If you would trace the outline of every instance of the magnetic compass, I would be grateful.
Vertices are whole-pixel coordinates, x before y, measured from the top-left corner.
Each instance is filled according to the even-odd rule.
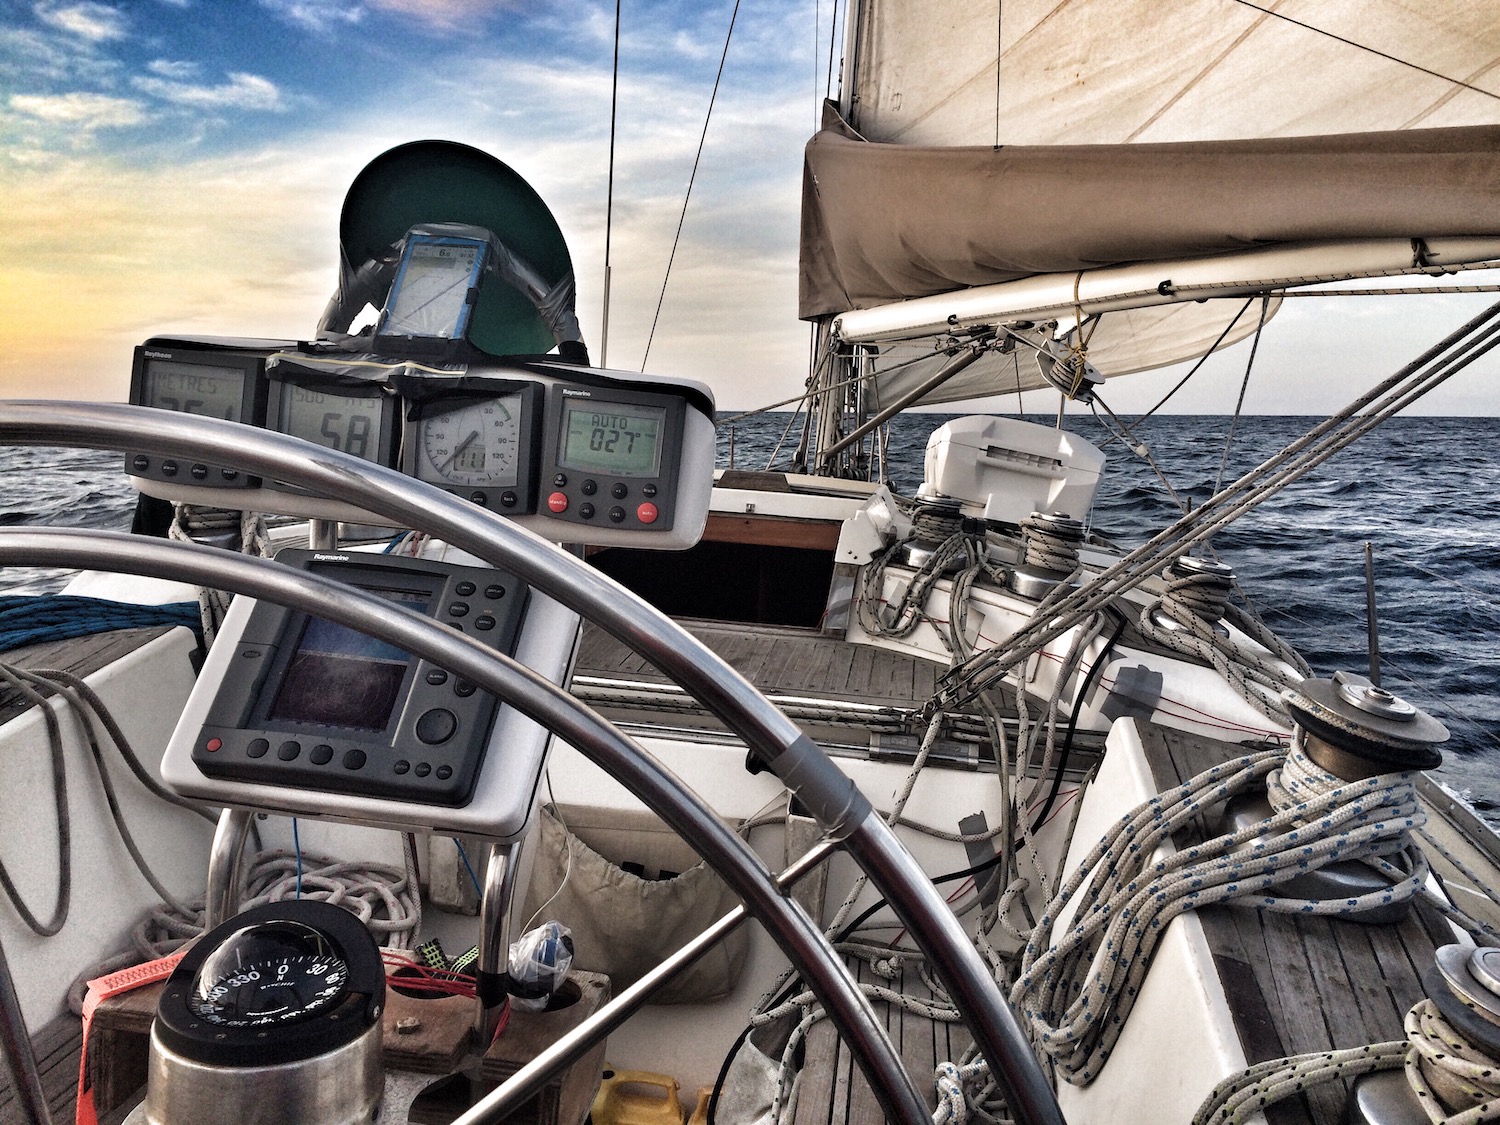
[[[355,1040],[378,1023],[384,1000],[384,974],[377,948],[361,923],[347,912],[323,902],[303,900],[263,905],[246,912],[206,935],[175,969],[163,993],[153,1034],[165,1049],[198,1063],[232,1063],[236,1066],[277,1064],[322,1054]]]
[[[226,1027],[248,1027],[283,1024],[305,1019],[336,1004],[347,992],[350,968],[325,933],[303,923],[284,919],[242,928],[221,945],[201,967],[187,997],[188,1011],[211,1023]]]

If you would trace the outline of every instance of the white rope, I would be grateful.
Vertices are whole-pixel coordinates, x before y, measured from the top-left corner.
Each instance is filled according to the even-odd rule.
[[[1384,775],[1338,786],[1320,795],[1301,796],[1318,767],[1298,762],[1289,773],[1282,767],[1301,752],[1266,751],[1218,766],[1149,801],[1120,820],[1094,849],[1047,907],[1028,943],[1011,999],[1038,1044],[1068,1081],[1081,1086],[1092,1081],[1109,1057],[1167,923],[1185,910],[1228,900],[1277,912],[1340,916],[1409,899],[1420,893],[1427,874],[1425,856],[1406,845],[1409,831],[1425,821],[1409,775]],[[1264,778],[1290,799],[1270,820],[1153,861],[1152,854],[1179,828],[1212,807],[1261,783]],[[1278,883],[1336,861],[1373,858],[1400,881],[1383,890],[1331,901],[1285,898],[1273,892]],[[1053,940],[1060,912],[1088,884],[1068,932]],[[1404,860],[1405,870],[1383,859],[1394,854]]]
[[[1313,1053],[1259,1063],[1220,1082],[1196,1112],[1192,1125],[1241,1125],[1270,1105],[1319,1084],[1383,1070],[1403,1069],[1410,1087],[1432,1125],[1473,1125],[1500,1120],[1500,1063],[1474,1045],[1448,1023],[1431,999],[1422,999],[1408,1011],[1403,1024],[1407,1039],[1342,1050]]]
[[[167,530],[167,538],[181,542],[194,543],[193,534],[227,530],[237,527],[240,539],[240,553],[267,558],[271,552],[268,530],[263,515],[248,511],[233,512],[219,509],[198,507],[182,503],[174,503],[172,520]],[[210,646],[228,610],[232,597],[229,593],[201,586],[197,588],[204,644]]]
[[[1264,626],[1244,615],[1237,615],[1269,649],[1273,642],[1279,650],[1272,658],[1242,647],[1216,631],[1212,623],[1230,612],[1226,599],[1230,587],[1227,579],[1217,574],[1170,575],[1164,595],[1141,613],[1137,626],[1143,636],[1161,646],[1211,665],[1242,698],[1263,715],[1283,725],[1291,725],[1291,716],[1279,698],[1284,689],[1298,685],[1305,674],[1290,670],[1285,665],[1298,658]],[[1158,609],[1183,628],[1173,629],[1156,622]]]

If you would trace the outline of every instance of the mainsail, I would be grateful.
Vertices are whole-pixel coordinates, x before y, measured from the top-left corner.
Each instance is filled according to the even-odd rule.
[[[1500,23],[1483,0],[1445,2],[1252,0],[999,0],[994,4],[857,0],[850,14],[843,89],[805,153],[801,315],[829,322],[839,342],[872,344],[859,362],[876,372],[864,405],[878,407],[918,385],[946,361],[944,338],[981,325],[1106,313],[1090,340],[1089,361],[1109,376],[1200,355],[1229,326],[1220,347],[1255,331],[1260,311],[1244,314],[1244,294],[1327,280],[1447,269],[1500,256]],[[936,402],[1045,385],[1034,364],[991,353],[922,400]]]

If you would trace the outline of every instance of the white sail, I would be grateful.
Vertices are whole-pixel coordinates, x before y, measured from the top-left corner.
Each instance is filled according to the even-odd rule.
[[[876,396],[887,401],[914,378],[908,355],[888,343],[979,324],[1133,308],[1129,332],[1106,317],[1090,359],[1108,376],[1199,355],[1237,315],[1244,299],[1212,302],[1190,314],[1144,307],[1343,277],[1371,276],[1493,259],[1500,230],[1500,26],[1489,4],[1324,3],[1181,0],[1169,5],[1098,0],[917,5],[865,0],[852,12],[841,103],[808,146],[805,178],[801,301],[804,318],[835,316],[840,340],[885,342],[876,368],[897,367]],[[984,393],[987,367],[998,381],[988,393],[1011,389],[1016,375],[1009,360],[978,365],[927,402]],[[1243,254],[1284,252],[1315,265],[1243,271]],[[1223,263],[1220,292],[1188,292],[1186,275],[1210,287]],[[1119,271],[1139,262],[1160,264],[1131,274],[1122,288]],[[1240,319],[1221,347],[1254,330]],[[1107,292],[1109,299],[1085,308],[1080,294]]]

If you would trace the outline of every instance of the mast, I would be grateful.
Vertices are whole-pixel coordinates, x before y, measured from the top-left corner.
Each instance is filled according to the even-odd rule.
[[[866,349],[840,346],[832,333],[833,316],[821,316],[815,322],[815,340],[808,383],[811,396],[807,405],[813,421],[813,446],[806,464],[812,473],[848,479],[868,479],[872,461],[863,439],[840,447],[841,440],[867,423],[865,377],[871,373]],[[847,0],[844,28],[844,46],[840,64],[837,103],[841,117],[857,126],[858,108],[855,103],[856,76],[860,58],[860,30],[866,9],[865,0]]]

